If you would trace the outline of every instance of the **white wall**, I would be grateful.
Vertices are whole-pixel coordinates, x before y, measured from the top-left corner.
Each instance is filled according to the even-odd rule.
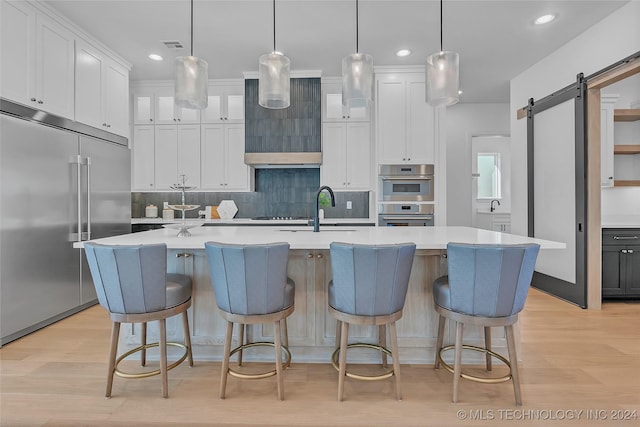
[[[616,11],[544,59],[511,80],[509,117],[511,124],[512,156],[512,232],[516,234],[526,234],[527,230],[526,119],[516,120],[516,110],[526,105],[529,98],[539,99],[574,82],[577,74],[581,72],[588,76],[640,50],[640,2],[634,0]]]
[[[487,135],[509,135],[509,104],[485,104],[457,104],[447,108],[446,115],[447,167],[446,175],[447,191],[447,225],[472,226],[472,213],[471,142],[472,136]]]

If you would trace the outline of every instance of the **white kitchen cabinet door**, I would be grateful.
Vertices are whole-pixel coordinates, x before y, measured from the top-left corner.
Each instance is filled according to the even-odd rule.
[[[337,123],[327,122],[323,124],[323,143],[322,184],[327,185],[337,190],[369,190],[371,185],[370,130],[370,122]]]
[[[128,138],[130,133],[129,118],[129,73],[127,69],[119,65],[107,58],[105,62],[105,76],[103,97],[104,113],[105,121],[108,131]]]
[[[2,24],[0,37],[2,50],[0,60],[2,77],[1,96],[29,106],[74,120],[74,37],[72,33],[56,22],[29,6],[27,2],[19,2],[1,1]]]
[[[377,114],[379,163],[384,164],[406,163],[415,164],[435,164],[435,110],[425,102],[425,88],[424,75],[417,73],[407,73],[390,77],[384,76],[379,78],[377,82]]]
[[[244,123],[244,82],[226,84],[218,83],[208,85],[208,105],[207,109],[203,110],[201,119],[202,123]]]
[[[153,125],[142,125],[140,126],[134,126],[133,134],[132,155],[132,163],[133,167],[132,176],[132,190],[147,191],[155,189],[155,134]]]
[[[370,122],[355,122],[346,124],[347,133],[346,156],[346,166],[347,188],[351,190],[371,190],[371,169],[372,165],[371,154],[371,147],[370,126]]]
[[[201,126],[201,143],[202,161],[201,165],[202,189],[222,191],[240,191],[249,189],[248,167],[244,163],[244,124],[221,125],[210,124]]]
[[[322,81],[322,91],[323,95],[322,102],[322,107],[323,121],[370,121],[369,111],[371,110],[367,107],[347,109],[342,103],[342,85],[340,80],[331,78],[331,80],[327,79]]]
[[[407,118],[406,83],[402,80],[379,80],[377,83],[377,107],[378,117],[376,122],[378,130],[379,163],[386,164],[390,164],[405,163],[409,161],[406,153],[407,127]]]
[[[155,186],[157,190],[169,190],[171,185],[178,183],[178,125],[162,125],[155,128]]]
[[[225,159],[225,151],[224,147],[225,143],[224,126],[220,124],[216,125],[211,124],[207,125],[201,125],[201,188],[203,189],[224,191],[225,178],[224,167]]]
[[[172,87],[163,87],[155,89],[155,116],[156,124],[196,124],[200,123],[200,110],[183,108],[179,107],[175,104],[175,89]]]
[[[347,189],[347,179],[346,175],[347,165],[347,146],[346,148],[347,141],[346,124],[342,123],[334,123],[328,122],[323,124],[322,145],[322,162],[321,169],[322,175],[321,184],[330,186],[333,189]]]
[[[200,125],[184,125],[178,127],[177,133],[178,141],[178,155],[177,160],[178,164],[177,169],[178,182],[182,183],[181,175],[186,175],[186,185],[200,187],[200,157],[201,153],[200,148]]]
[[[76,81],[75,104],[75,120],[99,128],[106,130],[106,123],[104,119],[103,103],[104,79],[104,59],[102,55],[91,46],[78,39],[76,46]]]
[[[133,115],[134,125],[139,124],[143,125],[148,124],[154,124],[155,118],[155,95],[153,90],[149,88],[136,88],[133,92]]]
[[[129,137],[128,70],[120,66],[98,50],[81,40],[76,41],[76,79],[75,102],[75,120],[122,136]]]
[[[407,109],[408,113],[407,134],[407,161],[416,164],[434,164],[435,158],[434,150],[435,148],[435,110],[425,102],[425,83],[423,79],[414,80],[415,78],[407,82],[407,88],[408,104]]]
[[[36,14],[35,75],[36,98],[40,108],[47,111],[74,120],[74,37],[72,33],[51,19],[41,14]]]
[[[232,124],[224,126],[226,143],[225,148],[225,164],[226,180],[225,191],[232,191],[249,190],[249,168],[244,162],[244,154],[245,150],[244,137],[245,124]]]
[[[35,88],[35,21],[36,11],[23,1],[1,1],[0,6],[1,30],[0,37],[1,48],[0,69],[1,83],[0,96],[32,107],[36,107]]]

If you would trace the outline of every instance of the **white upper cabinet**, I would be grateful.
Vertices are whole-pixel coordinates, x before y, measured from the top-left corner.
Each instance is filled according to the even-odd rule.
[[[201,129],[201,189],[206,190],[229,191],[244,191],[249,190],[249,168],[244,162],[244,124],[202,124]]]
[[[155,190],[169,190],[172,185],[182,182],[179,176],[186,175],[186,185],[200,187],[200,125],[192,125],[179,126],[174,125],[162,125],[155,128],[155,151],[154,155],[155,163]]]
[[[435,160],[435,110],[425,102],[425,82],[423,73],[384,73],[376,77],[377,117],[376,121],[377,127],[378,163],[385,164],[407,163],[414,164],[433,164]]]
[[[133,117],[134,125],[144,125],[155,124],[155,103],[154,90],[150,88],[135,88],[133,91]]]
[[[2,48],[1,56],[2,96],[20,103],[58,115],[72,119],[74,118],[74,35],[64,27],[24,2],[1,1],[2,26],[1,30]]]
[[[208,107],[202,111],[201,123],[244,123],[244,81],[238,80],[236,81],[210,83],[208,87]]]
[[[155,126],[151,125],[145,125],[143,126],[134,126],[133,134],[132,153],[132,189],[142,191],[155,190]]]
[[[323,121],[370,121],[370,107],[354,108],[348,109],[342,105],[342,86],[339,78],[327,78],[322,80],[322,109]]]
[[[76,120],[126,137],[129,135],[128,108],[129,77],[127,69],[119,65],[95,48],[79,39],[76,43],[76,87],[75,114]]]
[[[194,109],[189,109],[178,107],[175,103],[175,92],[173,87],[168,87],[164,88],[157,88],[155,94],[155,120],[156,124],[195,124],[200,123],[200,110]]]
[[[328,185],[335,190],[371,190],[371,169],[372,165],[371,154],[370,122],[337,123],[327,122],[323,124],[323,162],[321,168],[322,175],[321,180],[323,184]]]

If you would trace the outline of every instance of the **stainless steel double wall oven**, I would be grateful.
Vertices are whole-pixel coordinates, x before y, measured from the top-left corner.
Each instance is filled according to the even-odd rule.
[[[378,225],[383,226],[434,226],[434,165],[380,165],[379,176],[381,183],[381,200],[379,206]]]

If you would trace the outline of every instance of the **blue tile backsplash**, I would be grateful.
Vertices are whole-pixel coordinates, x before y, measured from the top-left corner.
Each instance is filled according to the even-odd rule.
[[[239,209],[236,218],[251,218],[265,216],[275,216],[312,217],[314,212],[315,204],[315,194],[320,185],[319,168],[276,168],[272,169],[255,169],[255,192],[204,192],[192,191],[186,193],[186,203],[200,205],[200,209],[187,212],[187,217],[197,217],[198,210],[204,210],[204,206],[211,205],[218,205],[221,200],[234,200]],[[336,192],[336,207],[325,208],[325,218],[367,218],[369,214],[369,192]],[[178,204],[182,201],[180,192],[132,192],[132,218],[144,217],[144,209],[146,205],[151,204],[158,206],[160,212],[165,201],[171,204]],[[352,201],[352,209],[346,210],[346,201]]]

